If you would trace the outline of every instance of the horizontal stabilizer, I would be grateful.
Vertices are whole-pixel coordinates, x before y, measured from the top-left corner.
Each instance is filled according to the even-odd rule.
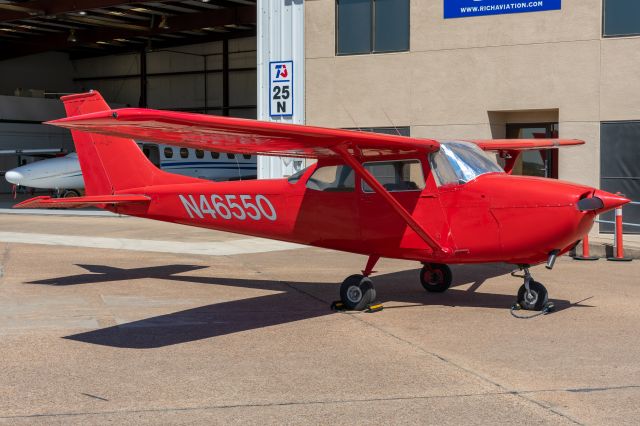
[[[552,149],[567,146],[583,145],[585,142],[581,140],[571,139],[565,139],[537,138],[535,139],[505,139],[483,140],[471,140],[470,142],[476,143],[480,148],[486,151],[524,151],[529,150]]]
[[[74,197],[62,198],[54,198],[47,196],[41,196],[29,199],[13,206],[13,208],[25,209],[30,208],[80,208],[107,204],[112,205],[118,205],[140,203],[146,203],[150,202],[150,197],[143,195],[101,195],[97,196]]]

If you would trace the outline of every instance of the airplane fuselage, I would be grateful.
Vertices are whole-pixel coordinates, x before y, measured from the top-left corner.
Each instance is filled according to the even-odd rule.
[[[437,187],[429,170],[429,161],[421,161],[427,177],[425,189],[390,192],[441,245],[452,249],[446,257],[433,251],[377,193],[365,191],[357,176],[353,191],[322,191],[310,188],[309,179],[324,163],[312,165],[297,181],[278,179],[255,181],[168,185],[131,189],[127,193],[143,192],[152,198],[149,206],[121,207],[118,212],[164,221],[357,253],[430,262],[457,263],[471,263],[503,261],[518,264],[535,264],[546,260],[551,250],[568,251],[592,226],[596,213],[579,211],[575,205],[579,199],[594,192],[593,188],[549,179],[515,176],[499,173],[486,174],[464,184]]]

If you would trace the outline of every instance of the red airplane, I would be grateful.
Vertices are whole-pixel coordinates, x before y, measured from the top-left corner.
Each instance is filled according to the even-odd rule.
[[[532,278],[528,267],[545,262],[551,270],[557,257],[569,251],[592,227],[595,216],[630,201],[625,198],[582,185],[550,179],[510,175],[520,151],[583,144],[583,141],[554,139],[443,141],[186,113],[130,108],[111,110],[97,91],[62,97],[68,117],[47,123],[71,129],[86,185],[86,197],[58,199],[39,196],[14,206],[20,208],[95,206],[122,214],[369,255],[363,272],[346,278],[340,288],[341,301],[347,309],[362,310],[377,298],[370,276],[380,257],[414,260],[423,264],[419,280],[428,292],[444,292],[452,283],[452,273],[447,264],[505,262],[517,265],[523,272],[524,283],[518,291],[518,302],[524,309],[543,310],[547,302],[547,289]],[[163,172],[150,163],[131,138],[204,150],[316,159],[315,163],[287,179],[223,182],[218,183]],[[506,162],[503,169],[485,151],[497,152]]]

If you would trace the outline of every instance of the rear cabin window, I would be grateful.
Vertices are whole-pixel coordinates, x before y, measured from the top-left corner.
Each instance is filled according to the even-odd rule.
[[[235,154],[231,154],[230,153],[226,154],[228,159],[235,159]]]
[[[387,190],[391,192],[398,191],[416,191],[424,189],[425,185],[425,181],[421,162],[418,160],[401,160],[397,161],[371,162],[363,164],[366,170],[373,175],[380,184]],[[367,183],[363,181],[362,188],[364,192],[374,192]]]
[[[344,165],[335,165],[333,166],[327,166],[318,168],[312,175],[307,182],[306,187],[313,190],[332,192],[351,192],[355,190],[355,181],[353,169]]]
[[[165,147],[164,150],[164,154],[165,158],[172,158],[173,156],[173,149],[170,147]]]
[[[220,157],[220,153],[216,152],[211,152],[211,155],[212,159],[218,159]]]
[[[180,148],[180,157],[183,158],[188,158],[188,149],[186,148]]]
[[[247,160],[251,159],[251,155],[247,154],[243,154],[243,158],[246,160]]]
[[[309,168],[310,166],[299,171],[292,175],[287,179],[290,184],[294,184],[298,182],[300,179],[306,172]]]
[[[204,151],[196,148],[195,153],[196,158],[201,159],[204,157]]]

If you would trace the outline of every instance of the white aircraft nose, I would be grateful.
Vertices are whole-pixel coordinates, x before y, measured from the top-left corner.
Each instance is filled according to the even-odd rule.
[[[14,184],[19,185],[24,178],[24,176],[19,172],[12,170],[5,172],[5,179],[10,183]]]

